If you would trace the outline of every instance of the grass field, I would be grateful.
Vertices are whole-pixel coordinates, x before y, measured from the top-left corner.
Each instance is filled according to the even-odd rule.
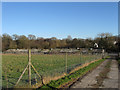
[[[38,72],[38,73],[44,77],[50,77],[48,78],[62,75],[65,73],[66,59],[67,59],[67,67],[68,73],[75,68],[85,63],[87,63],[93,60],[101,58],[101,55],[88,55],[72,54],[67,54],[67,58],[66,56],[66,53],[65,55],[61,54],[60,55],[56,54],[52,55],[44,54],[46,55],[37,55],[33,54],[31,58],[32,59],[32,63]],[[3,87],[13,87],[16,83],[23,71],[26,66],[27,66],[28,62],[28,57],[26,53],[26,55],[22,54],[6,54],[2,55],[2,75],[3,83],[2,81]],[[20,81],[19,85],[24,85],[28,83],[28,72],[27,70],[23,76],[22,80]],[[33,70],[32,68],[32,79],[38,78],[34,71]],[[39,79],[38,80],[39,82]]]

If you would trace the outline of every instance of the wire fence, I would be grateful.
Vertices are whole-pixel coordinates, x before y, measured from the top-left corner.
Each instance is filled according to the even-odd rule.
[[[69,73],[76,68],[81,66],[86,63],[90,63],[92,61],[97,60],[102,58],[102,53],[77,53],[73,54],[69,53],[66,53],[62,54],[53,54],[47,55],[49,54],[41,55],[32,55],[32,63],[33,65],[36,69],[41,77],[39,77],[32,69],[31,80],[31,85],[36,88],[37,87],[41,86],[43,83],[45,84],[51,81],[52,80],[57,80],[57,79],[62,77]],[[3,68],[2,85],[3,88],[11,88],[15,87],[16,83],[18,80],[22,72],[26,66],[27,64],[27,55],[3,55],[3,64],[2,62]],[[27,70],[21,79],[17,86],[18,87],[25,87],[29,86],[28,81],[29,83],[28,76],[28,68]],[[107,53],[105,53],[104,56],[107,56]],[[7,63],[6,61],[9,59],[9,60]]]

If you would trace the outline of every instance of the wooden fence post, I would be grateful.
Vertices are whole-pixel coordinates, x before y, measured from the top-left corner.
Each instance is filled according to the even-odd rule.
[[[28,72],[29,84],[31,87],[31,50],[29,48],[28,53],[28,59],[29,65],[28,63],[29,67]]]
[[[6,88],[8,88],[8,80],[6,70],[5,73],[5,78],[7,86]]]
[[[67,51],[66,53],[66,75],[67,73]]]

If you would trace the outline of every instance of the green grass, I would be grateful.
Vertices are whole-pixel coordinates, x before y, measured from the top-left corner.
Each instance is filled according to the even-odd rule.
[[[28,56],[23,54],[19,55],[15,54],[17,55],[11,54],[12,55],[5,54],[7,55],[2,55],[2,71],[3,87],[7,87],[7,83],[8,83],[8,87],[13,87],[16,83],[21,74],[26,66],[27,66],[28,62]],[[66,55],[61,55],[55,54],[57,55],[32,55],[32,63],[38,72],[38,73],[44,77],[50,76],[51,77],[62,75],[64,72],[65,74],[65,65]],[[86,55],[72,54],[67,56],[67,60],[68,70],[70,70],[76,67],[81,64],[83,64],[87,62],[89,62],[96,59],[100,58],[100,55],[94,56],[96,55]],[[18,84],[23,85],[24,85],[28,83],[28,72],[26,71],[20,83]],[[34,80],[35,76],[35,73],[32,69],[32,77]]]

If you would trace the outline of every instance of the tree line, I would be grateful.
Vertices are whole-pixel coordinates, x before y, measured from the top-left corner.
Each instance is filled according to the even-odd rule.
[[[11,36],[10,35],[5,33],[6,34],[2,34],[2,36],[0,36],[2,39],[2,51],[4,51],[10,49],[27,49],[29,48],[34,49],[32,48],[37,49],[49,49],[54,48],[52,49],[57,48],[95,48],[94,45],[96,43],[98,44],[98,48],[105,48],[107,52],[114,52],[118,51],[117,40],[118,42],[118,37],[116,36],[114,36],[110,33],[101,33],[97,35],[98,36],[93,39],[89,38],[85,39],[75,38],[73,38],[69,35],[67,38],[63,39],[58,39],[55,37],[47,38],[37,37],[34,35],[30,34],[27,36],[23,35],[19,35],[15,34]]]

